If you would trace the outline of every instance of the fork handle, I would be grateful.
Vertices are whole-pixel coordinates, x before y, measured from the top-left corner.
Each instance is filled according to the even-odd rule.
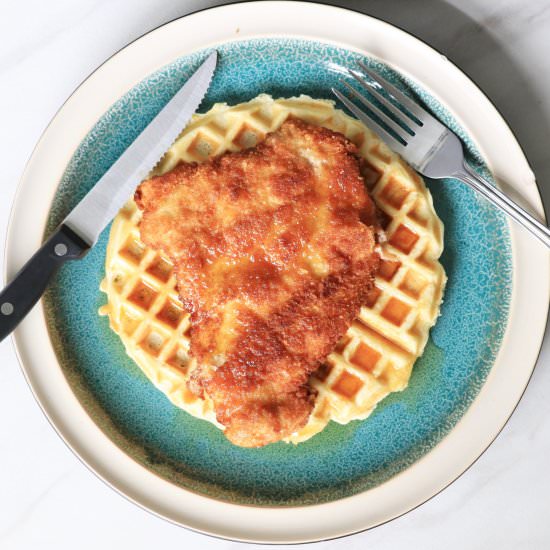
[[[550,249],[550,229],[513,201],[501,191],[479,175],[464,161],[463,169],[452,175],[471,187],[482,195],[493,204],[507,214],[519,224],[529,231]]]

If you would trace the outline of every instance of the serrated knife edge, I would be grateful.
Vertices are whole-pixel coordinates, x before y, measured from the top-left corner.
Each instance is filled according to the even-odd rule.
[[[206,59],[185,84],[172,98],[69,214],[62,223],[68,227],[92,247],[102,231],[128,199],[135,188],[158,162],[184,129],[202,101],[210,85],[217,62],[217,52],[213,51]]]

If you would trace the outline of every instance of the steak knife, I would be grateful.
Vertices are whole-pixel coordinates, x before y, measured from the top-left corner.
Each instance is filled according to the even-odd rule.
[[[187,124],[202,101],[209,87],[217,62],[217,53],[213,51],[182,87],[69,214],[55,231],[0,293],[0,341],[13,331],[40,298],[57,269],[65,262],[82,258],[97,241],[100,234],[129,198],[132,192],[156,164]]]

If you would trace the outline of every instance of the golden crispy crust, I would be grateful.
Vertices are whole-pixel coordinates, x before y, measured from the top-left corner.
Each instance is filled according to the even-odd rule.
[[[151,247],[164,250],[174,261],[179,294],[192,319],[190,354],[198,361],[189,387],[196,393],[208,392],[214,403],[218,420],[226,427],[226,436],[237,445],[260,446],[285,438],[306,424],[315,399],[306,386],[308,378],[351,324],[370,290],[379,259],[374,251],[375,209],[364,188],[354,145],[340,134],[296,120],[289,120],[256,147],[239,153],[228,153],[200,165],[183,163],[170,172],[142,183],[136,193],[136,203],[144,211],[140,227],[142,240]]]

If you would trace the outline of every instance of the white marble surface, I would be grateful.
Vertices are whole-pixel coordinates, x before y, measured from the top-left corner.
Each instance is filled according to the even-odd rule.
[[[9,341],[0,342],[0,548],[8,550],[57,548],[86,549],[128,547],[135,550],[168,547],[222,549],[242,546],[198,535],[164,522],[135,507],[98,481],[68,450],[46,422],[25,383]],[[97,65],[128,42],[160,24],[215,2],[160,0],[29,0],[22,2],[3,0],[0,18],[0,142],[2,165],[0,176],[0,265],[10,205],[19,176],[40,134],[67,96]],[[547,464],[550,453],[550,369],[550,346],[548,337],[535,374],[517,411],[496,442],[470,470],[442,494],[406,516],[371,531],[350,538],[319,544],[318,548],[436,549],[541,549],[550,547],[550,471]],[[444,53],[466,71],[487,92],[513,128],[538,177],[546,202],[550,206],[550,2],[546,0],[502,0],[496,3],[482,0],[401,0],[343,1],[338,3],[372,14],[414,33]]]

